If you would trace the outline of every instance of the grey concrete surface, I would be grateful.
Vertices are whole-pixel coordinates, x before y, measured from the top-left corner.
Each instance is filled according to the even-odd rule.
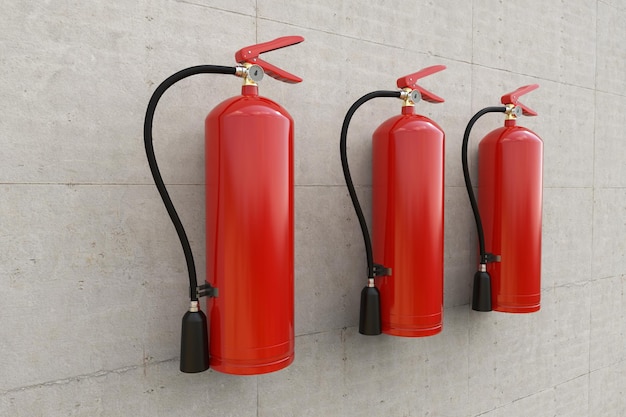
[[[273,416],[586,417],[626,415],[626,113],[626,6],[619,0],[527,1],[400,1],[172,0],[85,2],[31,0],[4,4],[0,18],[0,412],[3,417],[115,416]],[[304,35],[303,44],[266,54],[265,59],[305,79],[297,86],[265,78],[259,92],[281,103],[295,119],[296,360],[289,368],[268,375],[240,377],[211,372],[187,376],[178,371],[180,320],[187,307],[186,269],[180,245],[151,179],[143,148],[142,128],[146,105],[157,84],[176,71],[197,64],[233,65],[237,49],[285,35]],[[357,330],[359,294],[366,276],[363,244],[341,171],[338,148],[341,123],[350,104],[369,91],[395,88],[395,79],[436,63],[449,68],[423,81],[423,86],[447,99],[441,104],[419,103],[417,111],[434,119],[446,132],[444,327],[440,335],[418,339],[360,336]],[[542,86],[522,100],[540,114],[520,122],[542,136],[545,145],[542,310],[529,316],[473,312],[469,306],[477,245],[472,215],[464,189],[460,159],[461,136],[471,115],[519,86],[533,83]],[[201,279],[205,279],[203,119],[217,103],[239,93],[240,79],[205,75],[182,81],[163,96],[154,123],[155,147],[161,169],[190,238]],[[348,135],[351,170],[368,219],[371,213],[371,133],[380,123],[400,111],[400,102],[389,99],[367,103],[355,116]],[[470,147],[471,169],[475,176],[477,142],[482,135],[501,124],[501,116],[489,115],[476,124]]]

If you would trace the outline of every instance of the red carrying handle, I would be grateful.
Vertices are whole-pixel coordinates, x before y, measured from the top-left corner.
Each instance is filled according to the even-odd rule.
[[[417,84],[418,80],[425,77],[446,69],[446,66],[442,65],[437,65],[425,68],[417,72],[401,77],[397,81],[397,87],[402,89],[404,88],[408,88],[419,91],[423,100],[433,103],[440,103],[444,102],[444,99],[425,89]]]
[[[300,36],[285,36],[266,42],[242,48],[235,55],[236,62],[242,64],[247,63],[259,65],[263,69],[266,74],[280,81],[288,83],[298,83],[302,81],[301,78],[275,66],[257,57],[262,53],[272,51],[303,42],[304,38]]]
[[[520,87],[514,91],[506,94],[501,97],[501,103],[506,105],[511,104],[521,107],[523,115],[528,116],[537,116],[537,112],[531,109],[522,103],[519,102],[519,97],[528,93],[538,88],[540,86],[537,84],[532,84]]]

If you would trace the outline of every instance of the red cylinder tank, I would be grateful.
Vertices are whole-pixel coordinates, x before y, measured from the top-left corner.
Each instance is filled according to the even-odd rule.
[[[486,252],[500,256],[500,262],[491,262],[486,265],[492,280],[492,308],[497,311],[516,313],[528,313],[540,310],[541,268],[542,183],[543,142],[535,133],[523,127],[516,126],[516,121],[512,119],[505,122],[505,126],[493,131],[483,138],[479,145],[478,157],[479,165],[479,208],[484,230]]]
[[[207,308],[210,324],[210,367],[221,372],[243,375],[259,374],[279,370],[289,365],[294,358],[294,245],[293,120],[286,110],[276,103],[258,95],[257,85],[244,85],[240,96],[229,99],[218,105],[206,118],[206,219],[207,281],[219,290],[218,296],[207,300]]]
[[[434,335],[442,330],[443,293],[444,149],[445,136],[443,130],[431,120],[423,116],[415,114],[412,106],[404,106],[401,115],[393,117],[382,124],[373,134],[373,191],[373,253],[375,262],[391,269],[391,276],[376,277],[376,283],[381,295],[381,316],[383,333],[392,335],[413,337]]]

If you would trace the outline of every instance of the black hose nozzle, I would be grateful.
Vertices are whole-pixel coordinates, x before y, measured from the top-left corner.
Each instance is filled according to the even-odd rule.
[[[192,302],[190,310],[186,312],[182,320],[181,342],[180,365],[180,371],[186,373],[196,373],[206,371],[209,367],[209,346],[207,324],[207,318],[203,311],[198,309],[197,302]]]
[[[359,333],[366,335],[378,335],[382,334],[380,300],[380,291],[374,286],[368,286],[364,287],[361,293],[360,315],[359,326]]]
[[[473,294],[472,301],[472,309],[476,311],[485,312],[492,311],[492,303],[491,278],[488,272],[482,270],[485,265],[481,263],[481,270],[477,271],[474,276]]]

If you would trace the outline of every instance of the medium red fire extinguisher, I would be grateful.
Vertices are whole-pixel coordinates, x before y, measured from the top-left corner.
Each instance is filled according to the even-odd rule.
[[[386,334],[409,337],[431,336],[442,330],[443,282],[444,154],[445,133],[432,119],[415,113],[414,106],[421,99],[433,103],[442,103],[443,99],[416,84],[419,79],[445,69],[444,65],[435,65],[398,79],[397,84],[401,91],[377,91],[361,97],[349,110],[343,124],[340,147],[344,176],[364,237],[368,267],[368,283],[361,293],[359,332],[366,335]],[[353,114],[362,104],[376,97],[398,97],[404,100],[401,114],[390,118],[377,128],[373,135],[372,159],[373,241],[372,245],[366,223],[352,182],[347,160],[346,143],[347,129]]]
[[[273,101],[258,94],[258,83],[265,74],[286,83],[299,83],[300,78],[260,59],[259,54],[303,42],[301,36],[288,36],[241,49],[234,55],[239,65],[232,67],[203,65],[182,70],[166,79],[155,91],[148,106],[144,127],[144,138],[148,160],[155,182],[180,238],[187,263],[190,285],[190,308],[183,318],[181,340],[181,372],[202,372],[210,367],[220,372],[242,375],[260,374],[280,370],[294,361],[294,230],[293,119],[285,109]],[[200,73],[214,73],[235,75],[243,78],[242,94],[224,101],[211,111],[205,121],[206,229],[207,277],[204,285],[198,285],[193,257],[186,234],[165,187],[157,166],[152,143],[152,124],[155,108],[165,90],[181,79]],[[207,307],[209,320],[198,305],[199,297],[208,296]]]
[[[479,269],[474,278],[472,308],[477,311],[497,311],[513,313],[528,313],[540,310],[541,276],[542,181],[543,142],[534,132],[517,124],[517,118],[522,115],[537,116],[536,112],[519,102],[519,97],[538,88],[537,83],[519,88],[501,97],[502,106],[488,107],[478,112],[469,122],[463,139],[462,158],[465,180],[477,227],[480,253]],[[481,116],[493,112],[506,113],[504,126],[490,132],[480,141],[478,151],[479,199],[477,204],[468,171],[467,148],[471,128]]]

